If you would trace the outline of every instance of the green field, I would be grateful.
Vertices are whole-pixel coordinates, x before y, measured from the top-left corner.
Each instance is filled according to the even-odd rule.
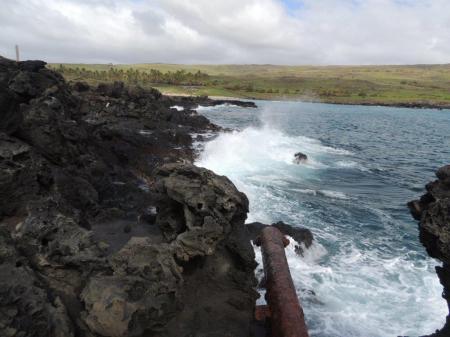
[[[104,81],[121,80],[130,84],[155,87],[167,94],[179,94],[221,96],[244,98],[304,100],[332,103],[365,104],[383,104],[392,105],[408,103],[427,104],[439,106],[450,106],[450,64],[444,65],[380,66],[287,66],[265,65],[198,65],[152,64],[119,65],[81,64],[52,64],[48,66],[61,71],[68,81],[83,80],[93,84]]]

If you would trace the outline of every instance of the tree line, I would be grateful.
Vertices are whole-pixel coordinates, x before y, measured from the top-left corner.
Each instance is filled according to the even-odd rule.
[[[209,75],[200,71],[194,72],[194,73],[183,70],[178,70],[174,72],[169,71],[164,73],[156,69],[142,70],[134,69],[130,68],[126,69],[119,69],[112,66],[107,70],[93,70],[82,67],[72,67],[61,64],[54,68],[64,76],[86,80],[87,79],[101,81],[122,81],[126,83],[139,85],[154,84],[187,85],[192,85],[203,86],[209,83]]]

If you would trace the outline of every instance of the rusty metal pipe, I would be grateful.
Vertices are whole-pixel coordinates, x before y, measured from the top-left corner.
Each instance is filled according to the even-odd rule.
[[[309,337],[304,317],[303,311],[300,305],[291,276],[284,249],[286,243],[286,239],[282,233],[275,227],[269,226],[262,230],[258,243],[261,245],[263,260],[266,286],[266,293],[265,297],[270,309],[270,318],[272,337]]]

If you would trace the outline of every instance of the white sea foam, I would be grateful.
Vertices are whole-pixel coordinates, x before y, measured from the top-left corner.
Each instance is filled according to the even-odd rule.
[[[351,198],[345,194],[345,193],[337,191],[325,190],[302,189],[297,189],[295,188],[290,190],[300,193],[316,196],[322,196],[334,199],[338,199],[347,200]]]
[[[277,130],[267,127],[262,128],[248,128],[240,132],[224,133],[212,142],[206,144],[205,149],[198,163],[201,166],[206,166],[218,172],[252,172],[273,166],[286,165],[295,165],[300,168],[313,169],[327,167],[320,160],[320,156],[327,152],[340,153],[338,149],[333,149],[323,145],[316,140],[301,136],[296,137],[288,136]],[[308,157],[306,163],[298,165],[293,163],[294,155],[298,152],[304,152]]]
[[[196,153],[199,153],[204,149],[205,143],[217,136],[217,133],[213,132],[207,132],[203,133],[191,133],[190,135],[192,139],[193,140],[192,145],[193,148]]]
[[[183,106],[179,106],[175,105],[170,107],[172,109],[176,109],[178,111],[183,111],[184,109],[184,107]]]
[[[337,167],[347,169],[358,169],[358,170],[366,172],[370,170],[359,163],[354,161],[348,160],[343,160],[341,161],[337,161],[336,164]]]
[[[323,195],[323,196],[335,199],[341,199],[345,200],[350,199],[345,193],[337,191],[323,190],[318,190],[318,194]]]
[[[199,105],[195,110],[199,112],[204,111],[209,111],[220,110],[224,108],[224,107],[231,108],[239,108],[239,106],[233,104],[227,103],[222,104],[213,106],[205,106]]]
[[[320,141],[306,137],[287,135],[266,125],[262,128],[248,128],[240,132],[222,134],[206,144],[197,164],[229,177],[250,199],[250,211],[248,221],[274,222],[282,219],[293,225],[310,225],[317,240],[301,257],[295,253],[293,244],[287,247],[286,252],[295,286],[302,302],[311,336],[330,337],[378,337],[406,335],[413,336],[429,333],[443,326],[446,313],[445,302],[439,297],[442,289],[433,270],[435,263],[432,259],[412,259],[405,247],[387,253],[382,249],[383,238],[352,236],[343,232],[332,220],[315,222],[311,219],[317,210],[310,206],[301,204],[295,193],[309,194],[329,200],[353,200],[352,196],[320,184],[320,173],[331,167],[354,168],[360,170],[365,169],[347,157],[352,155],[347,151],[323,145]],[[380,226],[391,226],[393,219],[379,210],[370,211],[379,217]],[[308,155],[308,163],[304,165],[293,164],[292,160],[295,152],[302,152]],[[320,188],[309,188],[300,184],[313,180]],[[258,262],[262,263],[259,248],[255,249]],[[345,213],[349,210],[340,208],[332,211]]]

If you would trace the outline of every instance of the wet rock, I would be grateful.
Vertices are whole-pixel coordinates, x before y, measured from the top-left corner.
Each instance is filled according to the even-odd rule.
[[[292,226],[280,221],[281,222],[273,223],[272,225],[280,230],[283,234],[291,237],[298,243],[295,247],[295,251],[300,255],[303,255],[303,246],[308,249],[312,244],[314,239],[312,232],[308,229],[302,227]],[[267,225],[257,222],[253,223],[246,224],[251,240],[254,242],[260,234],[260,233]]]
[[[308,159],[307,155],[304,154],[300,152],[297,152],[294,156],[294,163],[298,164],[305,163]]]
[[[436,175],[439,179],[426,185],[427,192],[420,199],[409,202],[408,206],[414,218],[419,221],[419,234],[420,240],[426,249],[429,255],[442,261],[444,266],[435,268],[441,283],[444,287],[443,296],[450,308],[450,207],[450,185],[449,181],[450,173],[450,165],[439,168]],[[444,328],[429,336],[438,337],[448,336],[450,332],[450,315],[448,315]]]

